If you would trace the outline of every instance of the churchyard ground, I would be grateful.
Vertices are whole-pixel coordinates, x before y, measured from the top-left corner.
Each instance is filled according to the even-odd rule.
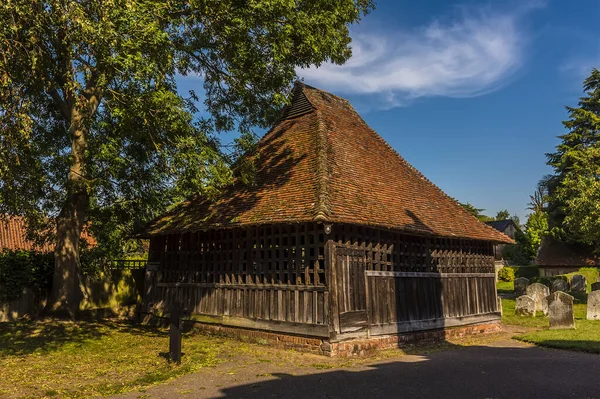
[[[252,375],[257,379],[270,379],[262,368],[296,371],[300,374],[346,370],[350,371],[376,363],[404,362],[413,357],[417,359],[441,352],[473,348],[512,346],[510,338],[537,345],[600,354],[600,321],[585,320],[585,294],[577,295],[574,307],[576,329],[572,330],[548,330],[549,320],[540,314],[535,317],[514,316],[515,299],[510,297],[513,283],[498,283],[498,289],[503,298],[503,322],[506,327],[504,333],[476,337],[435,344],[428,343],[395,350],[384,351],[375,357],[366,359],[335,359],[275,349],[265,345],[246,343],[221,337],[190,333],[185,334],[182,364],[178,366],[168,362],[168,330],[148,327],[124,321],[82,322],[44,321],[22,321],[0,324],[0,397],[15,398],[64,398],[101,397],[130,392],[131,397],[144,397],[146,391],[155,392],[154,385],[169,385],[183,375],[201,372],[216,378],[212,388],[207,385],[207,392],[218,388],[223,378],[235,381],[237,373]],[[203,387],[194,382],[194,392]],[[551,356],[563,357],[564,350]],[[176,394],[185,394],[187,390],[182,388]]]
[[[502,323],[508,326],[517,326],[527,328],[527,332],[514,335],[514,339],[542,346],[600,354],[600,321],[586,320],[586,303],[587,293],[569,293],[575,297],[573,309],[575,318],[575,329],[561,330],[549,330],[549,317],[539,313],[534,317],[515,316],[515,300],[513,294],[513,282],[497,282],[499,295],[503,296],[502,301],[503,312]]]

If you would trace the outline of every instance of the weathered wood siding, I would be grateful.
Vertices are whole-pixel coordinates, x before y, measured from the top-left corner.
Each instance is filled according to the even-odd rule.
[[[327,248],[327,257],[332,268],[330,280],[338,283],[330,288],[332,299],[332,313],[339,316],[332,319],[332,330],[339,334],[350,332],[357,333],[368,331],[373,335],[405,332],[467,324],[498,318],[497,299],[494,268],[493,246],[489,242],[410,235],[362,227],[341,225],[336,227]],[[363,303],[367,312],[359,313]],[[348,302],[355,308],[348,309]]]
[[[152,237],[147,271],[145,303],[146,308],[167,310],[178,301],[193,314],[202,316],[201,320],[229,325],[321,337],[334,337],[338,335],[373,335],[408,332],[496,320],[498,316],[492,242],[411,235],[393,231],[348,225],[334,225],[331,234],[326,235],[320,224],[298,224],[286,226],[273,225]]]
[[[180,235],[156,236],[151,240],[150,260],[156,269],[148,272],[147,306],[167,310],[177,301],[194,314],[216,316],[216,322],[254,328],[259,328],[312,335],[326,336],[328,328],[328,295],[323,264],[323,234],[318,224],[297,224],[286,226],[268,226],[189,233]]]

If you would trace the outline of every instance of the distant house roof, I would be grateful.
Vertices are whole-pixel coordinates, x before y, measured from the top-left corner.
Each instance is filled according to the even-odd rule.
[[[30,251],[51,252],[54,250],[54,246],[48,243],[41,246],[26,238],[26,223],[24,218],[19,216],[2,215],[0,218],[0,251],[5,250],[17,251],[18,250]],[[96,245],[96,240],[84,229],[82,235],[82,239],[86,241],[91,245]]]
[[[27,239],[26,234],[26,224],[24,218],[17,216],[4,216],[0,218],[0,250],[23,250],[28,251],[32,250],[44,252],[50,252],[53,250],[53,246],[46,244],[41,247],[35,243]]]
[[[600,259],[593,252],[591,248],[583,245],[571,244],[565,243],[554,239],[550,237],[543,237],[536,260],[537,266],[564,266],[569,267],[600,266]]]
[[[294,89],[291,104],[285,108],[279,121],[258,143],[255,184],[245,185],[237,182],[214,201],[199,197],[183,202],[148,225],[147,234],[167,234],[227,227],[273,223],[325,222],[355,224],[395,229],[411,233],[512,243],[512,239],[482,223],[439,189],[404,159],[364,122],[347,100],[298,82]]]
[[[520,229],[512,219],[507,219],[505,220],[493,221],[485,222],[486,225],[490,226],[499,231],[504,233],[508,227],[512,224],[516,229],[520,230]]]

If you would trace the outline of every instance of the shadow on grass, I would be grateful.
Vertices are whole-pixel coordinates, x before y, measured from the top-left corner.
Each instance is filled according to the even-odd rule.
[[[25,355],[35,353],[49,353],[60,349],[67,343],[82,343],[89,340],[100,339],[105,336],[116,333],[124,333],[148,336],[164,337],[166,333],[151,327],[140,325],[132,322],[122,321],[87,322],[81,321],[73,322],[48,319],[44,320],[24,320],[0,323],[0,356],[17,355]]]

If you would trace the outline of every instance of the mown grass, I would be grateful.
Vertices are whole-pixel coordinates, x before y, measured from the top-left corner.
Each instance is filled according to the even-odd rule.
[[[514,283],[513,281],[509,282],[502,281],[498,281],[497,284],[497,288],[498,294],[501,294],[510,295],[514,294]]]
[[[149,328],[124,322],[105,322],[99,323],[51,321],[22,321],[10,323],[0,323],[0,397],[27,398],[61,397],[72,398],[110,395],[146,387],[181,375],[215,365],[218,361],[218,356],[231,342],[199,335],[184,335],[182,365],[168,362],[168,330]]]
[[[577,293],[574,306],[575,325],[575,329],[563,330],[549,330],[549,318],[538,312],[537,317],[531,317],[517,316],[514,314],[515,308],[515,299],[502,299],[503,310],[502,323],[509,325],[513,325],[536,329],[513,337],[515,339],[546,347],[579,351],[600,354],[600,321],[592,321],[586,320],[586,297],[584,293]]]

